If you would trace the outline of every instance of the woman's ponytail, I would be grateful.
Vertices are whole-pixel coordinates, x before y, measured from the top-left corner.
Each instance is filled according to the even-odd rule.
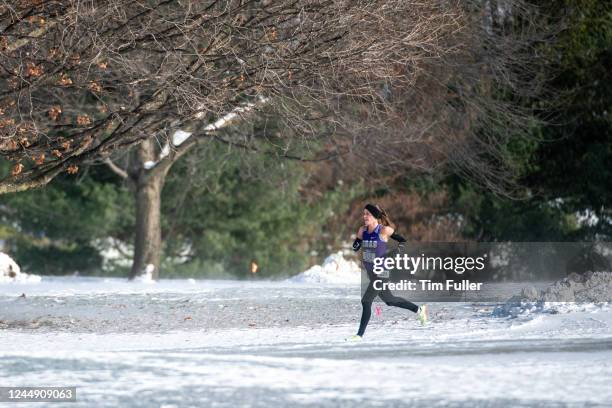
[[[395,226],[390,219],[388,215],[384,209],[378,205],[376,207],[378,208],[381,214],[381,221],[382,225],[391,227],[391,228],[395,229]]]

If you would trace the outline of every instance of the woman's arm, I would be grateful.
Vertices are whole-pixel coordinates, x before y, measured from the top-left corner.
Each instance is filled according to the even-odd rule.
[[[363,237],[363,232],[364,228],[363,226],[359,228],[357,235],[357,237],[353,243],[352,247],[355,252],[359,250],[361,246],[361,244]]]
[[[398,242],[398,243],[402,243],[406,242],[406,239],[392,228],[387,226],[386,226],[382,228],[381,234],[384,238],[388,240],[389,238],[394,240]]]
[[[407,241],[403,236],[396,232],[394,232],[390,237],[390,239],[392,239],[396,241],[401,244],[406,242]]]
[[[388,226],[383,226],[383,227],[381,230],[381,237],[385,242],[393,235],[394,231],[394,230],[392,227]]]

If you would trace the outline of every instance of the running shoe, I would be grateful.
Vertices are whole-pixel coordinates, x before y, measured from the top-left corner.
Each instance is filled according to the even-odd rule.
[[[353,335],[351,336],[346,338],[345,341],[353,342],[357,341],[361,341],[362,340],[362,336],[357,335]]]
[[[423,305],[419,307],[417,313],[417,318],[421,324],[422,326],[426,325],[428,320],[427,311],[427,305]]]

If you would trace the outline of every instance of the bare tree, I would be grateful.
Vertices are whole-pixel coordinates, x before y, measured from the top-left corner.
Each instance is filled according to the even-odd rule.
[[[2,131],[2,155],[15,163],[11,175],[0,183],[0,192],[17,191],[44,184],[61,171],[74,172],[82,161],[108,156],[111,152],[153,137],[164,137],[198,119],[202,128],[248,103],[263,100],[273,101],[276,96],[301,94],[320,95],[337,92],[371,98],[374,84],[359,82],[354,78],[400,77],[394,70],[396,64],[411,65],[446,52],[440,40],[458,27],[460,10],[449,6],[398,1],[178,1],[164,0],[137,3],[124,0],[90,1],[24,1],[6,2],[0,6],[1,85]]]
[[[402,75],[389,77],[380,83],[379,100],[347,102],[347,95],[340,96],[342,101],[333,112],[338,133],[350,135],[347,154],[337,155],[335,172],[343,174],[346,181],[368,175],[366,182],[373,184],[388,183],[395,179],[426,174],[439,178],[452,173],[458,174],[495,193],[514,198],[519,197],[521,189],[517,182],[517,165],[508,153],[510,143],[532,143],[538,139],[532,131],[538,121],[532,112],[529,101],[546,95],[553,101],[555,96],[549,89],[545,89],[540,65],[548,62],[539,47],[554,39],[558,25],[542,25],[537,7],[521,1],[506,0],[492,1],[469,0],[461,3],[464,11],[459,29],[443,39],[446,52],[413,65],[409,64],[396,66]],[[329,151],[337,151],[338,142]]]
[[[121,0],[91,1],[63,1],[25,0],[0,4],[0,84],[1,132],[0,155],[13,162],[11,174],[0,182],[0,194],[44,185],[61,172],[76,173],[81,163],[109,159],[111,154],[139,143],[137,157],[140,164],[128,172],[108,162],[118,173],[133,177],[138,202],[136,259],[132,275],[147,265],[159,266],[160,226],[146,220],[159,217],[159,196],[165,175],[173,163],[203,137],[215,137],[218,128],[249,113],[264,103],[282,108],[285,101],[306,98],[334,102],[336,95],[348,95],[363,100],[378,99],[378,79],[393,77],[409,83],[410,77],[396,69],[398,65],[418,66],[420,62],[448,52],[444,38],[459,28],[462,10],[452,3],[397,1],[181,1],[163,0],[140,2]],[[306,124],[307,120],[295,114],[292,119]]]
[[[160,193],[169,168],[202,139],[213,139],[239,148],[256,149],[256,142],[269,135],[229,135],[221,130],[252,115],[272,114],[282,119],[295,135],[276,144],[281,156],[301,160],[318,160],[343,154],[346,161],[366,157],[385,168],[433,170],[443,162],[475,163],[467,168],[478,168],[481,150],[497,153],[500,145],[494,137],[488,142],[476,137],[469,124],[487,119],[480,109],[491,106],[481,92],[464,92],[478,86],[479,75],[472,75],[456,95],[448,95],[448,78],[462,71],[447,68],[467,61],[484,48],[473,25],[479,13],[459,1],[350,0],[342,1],[310,0],[233,0],[225,1],[155,0],[136,2],[125,0],[24,0],[0,2],[0,155],[12,162],[11,174],[0,180],[0,194],[43,186],[64,170],[73,175],[83,163],[103,162],[129,182],[137,200],[136,252],[131,276],[141,273],[149,264],[157,276],[161,246]],[[512,53],[497,53],[495,59],[466,65],[477,71],[486,66],[508,67],[517,60]],[[292,155],[292,145],[315,140],[312,155]],[[112,159],[136,145],[129,167],[121,167]],[[499,117],[518,118],[505,104],[491,110]],[[472,155],[469,145],[482,147]],[[455,97],[459,104],[446,103]]]

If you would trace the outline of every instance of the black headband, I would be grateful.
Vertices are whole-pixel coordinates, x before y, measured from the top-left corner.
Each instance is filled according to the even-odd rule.
[[[381,219],[382,217],[382,213],[376,206],[371,204],[367,204],[365,207],[365,209],[369,211],[376,219]]]

